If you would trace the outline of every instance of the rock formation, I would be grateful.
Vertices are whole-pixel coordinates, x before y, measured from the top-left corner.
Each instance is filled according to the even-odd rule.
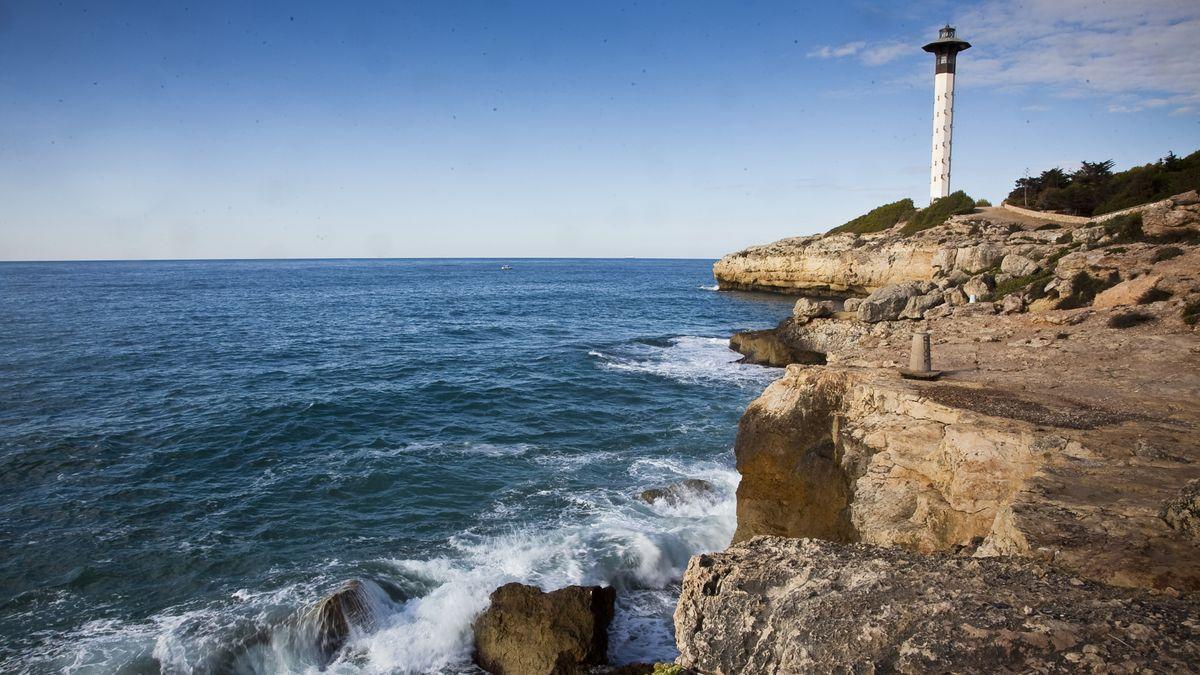
[[[676,505],[686,501],[691,498],[711,496],[716,490],[710,482],[700,479],[686,479],[677,483],[658,488],[645,489],[638,497],[646,503],[661,501],[669,505]]]
[[[759,331],[754,340],[772,344],[773,363],[792,362],[742,416],[735,447],[739,484],[735,544],[726,553],[692,558],[676,618],[680,664],[704,672],[943,671],[1195,670],[1200,582],[1200,278],[1200,198],[1191,192],[1166,201],[1141,215],[1076,227],[1016,218],[987,209],[905,237],[898,228],[874,234],[797,238],[727,256],[713,267],[722,288],[846,294],[841,312],[803,298],[774,331]],[[930,331],[936,383],[899,378],[916,330]],[[821,354],[823,363],[800,362],[796,354]]]
[[[1141,592],[1131,593],[1051,571],[1020,559],[987,559],[917,554],[903,549],[834,544],[813,540],[758,537],[715,554],[696,556],[690,561],[674,618],[681,665],[710,674],[840,672],[1192,672],[1200,660],[1200,602]]]
[[[546,593],[535,587],[510,582],[492,592],[489,607],[474,622],[475,662],[486,671],[500,675],[566,675],[585,672],[591,667],[605,664],[608,641],[608,627],[614,615],[615,590],[610,587],[590,587],[572,586]]]

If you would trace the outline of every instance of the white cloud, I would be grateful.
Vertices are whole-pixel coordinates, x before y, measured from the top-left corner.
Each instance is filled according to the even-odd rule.
[[[833,47],[829,46],[823,46],[811,51],[806,55],[811,58],[820,58],[824,59],[833,58],[841,58],[853,55],[857,53],[866,45],[866,41],[856,41]]]
[[[1026,0],[1019,2],[988,0],[972,8],[964,9],[952,19],[962,37],[974,45],[960,60],[961,87],[983,86],[1064,98],[1101,97],[1111,112],[1131,112],[1154,108],[1167,108],[1173,114],[1189,114],[1200,108],[1200,2],[1193,0]],[[820,47],[807,55],[818,58],[854,58],[869,66],[879,66],[911,54],[914,59],[924,56],[917,46],[936,35],[936,25],[921,34],[876,42],[856,41],[837,47]]]
[[[1200,58],[1200,4],[1193,0],[1145,0],[1138,2],[1107,2],[1092,0],[1028,0],[1018,3],[991,0],[954,17],[961,34],[976,47],[965,55],[960,70],[963,85],[1033,89],[1067,97],[1098,95],[1109,99],[1109,111],[1123,112],[1170,106],[1179,112],[1200,101],[1200,69],[1195,65]]]

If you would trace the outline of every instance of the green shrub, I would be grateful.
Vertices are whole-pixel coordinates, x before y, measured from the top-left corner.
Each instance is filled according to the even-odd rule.
[[[1156,263],[1171,259],[1179,256],[1183,254],[1183,250],[1176,246],[1166,246],[1155,251],[1151,260]]]
[[[863,234],[885,230],[891,228],[899,222],[907,218],[916,211],[914,203],[911,199],[907,198],[880,206],[863,215],[829,231],[830,234],[848,232]]]
[[[975,201],[964,192],[960,190],[934,201],[929,207],[920,210],[910,217],[901,232],[907,236],[923,230],[943,224],[950,216],[971,213],[975,207]]]
[[[1115,285],[1115,281],[1104,279],[1099,279],[1092,277],[1085,272],[1079,271],[1071,280],[1072,293],[1063,298],[1058,307],[1062,309],[1072,309],[1089,306],[1099,293]]]
[[[1062,228],[1061,224],[1055,223],[1045,223],[1035,228],[1036,231],[1040,231],[1055,230]]]
[[[1161,200],[1176,194],[1200,188],[1200,150],[1182,158],[1170,153],[1156,162],[1112,174],[1112,161],[1083,162],[1080,169],[1069,174],[1058,168],[1049,169],[1036,176],[1027,176],[1015,180],[1015,188],[1006,199],[1011,204],[1092,216],[1103,214],[1142,204]]]
[[[1168,290],[1160,288],[1153,288],[1141,298],[1138,304],[1150,304],[1154,302],[1169,300],[1173,294]]]
[[[992,203],[985,198],[981,198],[975,201],[975,206],[982,208],[985,207],[992,207]]]
[[[1044,287],[1054,276],[1052,270],[1045,270],[1030,275],[1009,279],[996,285],[991,295],[993,299],[998,300],[1012,293],[1021,291],[1032,286],[1032,290],[1040,297]]]
[[[1189,325],[1196,325],[1200,317],[1200,298],[1186,303],[1182,311],[1181,316],[1182,320]]]
[[[1113,243],[1131,243],[1144,240],[1145,236],[1142,227],[1143,221],[1140,213],[1127,214],[1113,218],[1103,223],[1106,233],[1114,237]]]
[[[1126,312],[1114,315],[1110,317],[1107,323],[1109,327],[1122,329],[1127,328],[1156,319],[1153,315],[1140,312],[1133,311],[1131,312]]]

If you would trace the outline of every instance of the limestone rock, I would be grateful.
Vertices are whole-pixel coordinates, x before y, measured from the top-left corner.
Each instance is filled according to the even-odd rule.
[[[919,319],[923,318],[926,311],[942,303],[943,299],[941,293],[932,293],[928,294],[909,297],[902,312],[900,313],[899,318],[910,319]]]
[[[710,674],[850,672],[1092,672],[1192,671],[1200,660],[1200,602],[1118,589],[1059,574],[1027,561],[920,555],[900,549],[759,536],[716,554],[696,556],[689,562],[674,618],[680,665]]]
[[[856,312],[858,307],[862,304],[862,298],[855,297],[851,297],[844,300],[843,307],[844,311],[849,312]]]
[[[990,275],[984,274],[973,277],[963,285],[963,291],[969,296],[973,296],[975,300],[987,300],[995,286],[995,279]]]
[[[836,309],[836,304],[832,301],[826,301],[814,300],[810,298],[800,298],[795,304],[793,310],[793,316],[797,318],[811,319],[832,316]]]
[[[983,301],[959,306],[954,308],[953,316],[960,317],[989,315],[997,313],[998,308],[995,303]]]
[[[815,364],[824,363],[824,354],[797,349],[780,338],[775,328],[766,330],[750,331],[735,334],[730,339],[730,348],[743,355],[742,363],[779,367],[794,363]]]
[[[1183,535],[1196,539],[1200,539],[1200,479],[1190,481],[1178,495],[1164,505],[1161,516],[1169,526]]]
[[[1093,306],[1099,308],[1108,308],[1141,304],[1148,294],[1156,288],[1161,279],[1159,275],[1144,275],[1120,283],[1096,295]]]
[[[1013,253],[1005,256],[1001,264],[1001,270],[1005,273],[1017,277],[1021,277],[1031,275],[1037,272],[1040,268],[1038,263],[1024,256]]]
[[[1006,314],[1012,314],[1024,311],[1025,307],[1025,300],[1021,295],[1014,293],[1008,295],[1003,299],[1001,311]]]
[[[709,496],[715,492],[715,488],[710,482],[700,479],[686,479],[677,483],[658,488],[647,489],[640,494],[639,498],[648,503],[653,503],[660,500],[669,505],[676,505],[694,498]]]
[[[1103,225],[1097,226],[1078,228],[1072,231],[1071,235],[1074,242],[1086,245],[1093,245],[1100,241],[1107,233]]]
[[[928,288],[920,283],[911,282],[883,287],[873,292],[859,304],[857,310],[859,319],[868,323],[896,320],[907,305],[909,298],[923,294]]]
[[[967,304],[969,299],[964,291],[960,288],[953,288],[943,293],[943,302],[951,307],[960,305]]]
[[[614,613],[615,591],[610,587],[590,587],[572,586],[546,593],[537,588],[517,583],[509,583],[492,592],[489,607],[474,621],[475,662],[486,671],[500,675],[565,675],[584,672],[593,666],[605,664],[607,660],[608,628]]]

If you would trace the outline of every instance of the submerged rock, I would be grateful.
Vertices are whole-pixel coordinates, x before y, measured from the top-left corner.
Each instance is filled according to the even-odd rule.
[[[614,614],[615,591],[612,587],[572,586],[546,593],[536,587],[510,582],[491,593],[490,606],[473,623],[475,642],[474,660],[483,670],[500,675],[565,675],[584,672],[591,667],[607,663],[608,629]]]
[[[759,536],[718,553],[693,557],[688,565],[674,619],[681,666],[712,674],[837,672],[1191,672],[1200,658],[1200,602],[1115,588],[1057,573],[1028,560],[922,555],[901,549]]]
[[[646,489],[638,497],[649,504],[661,500],[670,505],[676,505],[685,501],[690,497],[711,495],[715,492],[715,488],[710,482],[700,479],[686,479],[682,481],[659,488]]]

